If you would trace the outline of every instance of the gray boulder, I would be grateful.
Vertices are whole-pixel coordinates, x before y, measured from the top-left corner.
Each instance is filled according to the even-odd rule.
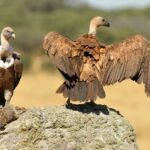
[[[94,105],[84,104],[76,105],[71,104],[67,106],[51,106],[44,108],[37,108],[29,109],[24,113],[20,115],[18,119],[6,125],[4,129],[0,131],[0,150],[139,150],[136,141],[136,137],[133,129],[129,122],[117,111],[108,107],[104,105]]]

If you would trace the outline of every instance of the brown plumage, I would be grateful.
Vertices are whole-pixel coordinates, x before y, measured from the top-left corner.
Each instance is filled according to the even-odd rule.
[[[97,41],[95,37],[96,31],[96,27],[101,26],[109,26],[109,23],[100,17],[95,17],[94,19],[95,24],[91,21],[90,25],[89,34],[84,35],[74,41],[72,41],[55,32],[50,32],[44,37],[43,47],[45,51],[49,57],[64,77],[65,81],[62,85],[58,88],[57,93],[63,93],[64,97],[72,100],[87,101],[95,101],[97,97],[104,98],[105,94],[103,86],[113,84],[117,82],[120,82],[126,79],[130,79],[135,81],[138,83],[145,83],[145,91],[149,97],[150,95],[150,42],[146,40],[143,36],[139,35],[134,36],[127,39],[119,43],[108,45],[104,45]]]
[[[14,90],[18,84],[21,78],[23,69],[23,65],[19,57],[20,56],[16,56],[18,55],[14,53],[13,56],[14,60],[14,64],[10,67],[6,69],[2,68],[0,68],[0,104],[1,106],[5,106],[5,105],[9,104],[10,100],[13,95]]]

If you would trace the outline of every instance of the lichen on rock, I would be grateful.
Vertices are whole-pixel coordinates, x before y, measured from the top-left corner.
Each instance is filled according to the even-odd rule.
[[[129,122],[117,111],[108,107],[104,105],[96,105],[82,104],[78,105],[72,104],[68,106],[51,106],[43,108],[35,108],[29,109],[24,113],[20,115],[18,119],[8,124],[3,131],[0,132],[0,150],[19,150],[17,149],[26,150],[80,150],[139,150],[136,141],[136,137],[133,129]]]

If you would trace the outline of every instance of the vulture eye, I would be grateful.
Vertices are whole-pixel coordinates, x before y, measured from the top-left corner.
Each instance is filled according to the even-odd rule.
[[[106,19],[102,19],[103,23],[105,20]]]
[[[9,33],[9,30],[6,30],[7,33]]]

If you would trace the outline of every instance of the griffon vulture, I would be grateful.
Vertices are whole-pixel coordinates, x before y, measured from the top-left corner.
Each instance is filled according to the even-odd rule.
[[[8,68],[13,65],[14,61],[14,58],[12,57],[13,51],[13,49],[11,45],[10,44],[10,40],[13,38],[15,38],[15,34],[13,29],[10,27],[6,27],[2,30],[1,34],[1,38],[0,53],[0,67],[3,68]]]
[[[117,82],[120,82],[126,79],[130,79],[139,83],[144,83],[147,96],[150,96],[150,42],[140,35],[136,35],[125,40],[121,42],[109,45],[103,45],[97,40],[95,36],[97,27],[105,26],[109,26],[109,24],[104,18],[100,17],[94,17],[90,23],[89,33],[82,36],[76,40],[72,41],[58,33],[53,32],[49,32],[44,38],[43,47],[46,53],[63,76],[65,80],[63,84],[58,88],[57,93],[63,93],[64,97],[68,98],[68,103],[70,100],[77,101],[75,100],[84,101],[90,101],[92,102],[96,100],[97,96],[101,98],[105,98],[105,92],[102,86],[113,84]]]
[[[18,84],[21,78],[23,69],[23,65],[21,61],[19,56],[16,56],[18,55],[14,53],[12,56],[14,60],[14,64],[10,67],[6,69],[2,68],[0,68],[0,104],[1,106],[5,106],[10,103],[11,98],[13,95],[14,90]]]

